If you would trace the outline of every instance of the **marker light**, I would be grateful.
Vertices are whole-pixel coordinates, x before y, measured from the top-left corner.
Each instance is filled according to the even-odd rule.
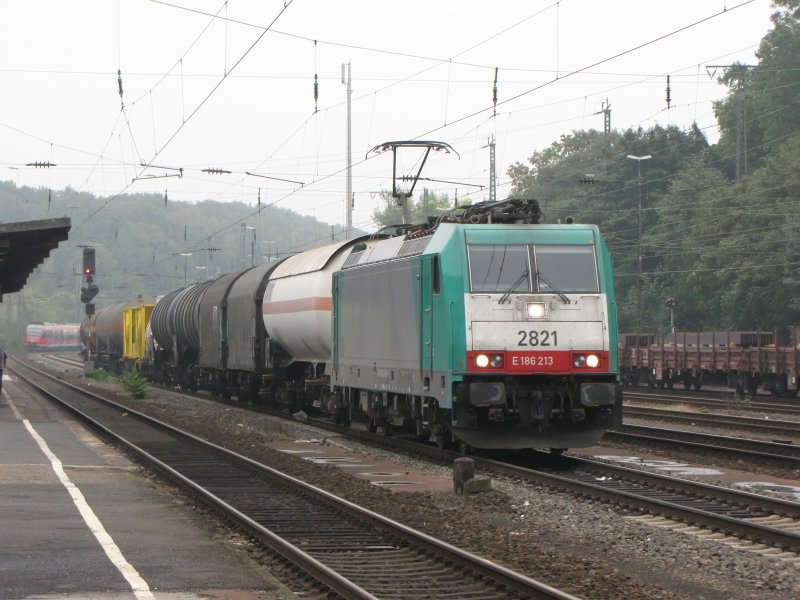
[[[504,360],[502,359],[504,358],[502,354],[493,354],[491,356],[490,363],[493,368],[499,368],[503,367]]]
[[[526,304],[527,317],[532,319],[543,318],[546,316],[546,308],[545,303],[541,302],[530,302]]]
[[[600,357],[595,354],[591,354],[585,355],[579,354],[573,356],[573,366],[577,368],[581,368],[585,367],[594,369],[600,365]]]
[[[486,368],[489,364],[489,358],[486,354],[480,354],[476,356],[476,365],[480,368]]]

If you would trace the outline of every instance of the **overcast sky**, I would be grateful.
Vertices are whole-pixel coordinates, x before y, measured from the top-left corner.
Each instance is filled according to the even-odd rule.
[[[446,142],[460,155],[439,153],[430,158],[421,176],[453,183],[422,182],[417,185],[473,201],[486,198],[489,178],[488,138],[495,136],[499,199],[509,192],[507,169],[576,129],[603,129],[602,102],[610,101],[613,129],[673,125],[687,129],[695,120],[713,143],[718,137],[711,103],[726,93],[708,74],[707,65],[755,62],[755,49],[771,25],[769,0],[532,0],[458,1],[308,0],[151,1],[145,0],[1,0],[0,35],[0,178],[26,186],[62,189],[67,186],[106,197],[123,192],[157,192],[175,200],[240,200],[255,206],[260,187],[261,199],[331,223],[345,222],[346,88],[342,83],[342,63],[352,63],[353,225],[369,229],[379,190],[392,188],[391,153],[364,160],[368,150],[385,141],[422,139]],[[408,149],[398,156],[398,171],[412,172],[420,153]],[[73,217],[74,234],[87,214],[63,199],[62,214]],[[183,177],[133,179],[178,172],[156,167],[184,168]],[[50,170],[24,166],[35,161],[56,163]],[[666,75],[670,75],[672,107],[666,108]],[[498,104],[491,101],[496,68]],[[210,168],[232,171],[219,175],[201,172]],[[319,99],[314,99],[314,74],[319,80]],[[245,175],[249,172],[305,184]],[[121,70],[123,97],[119,95],[117,69]]]

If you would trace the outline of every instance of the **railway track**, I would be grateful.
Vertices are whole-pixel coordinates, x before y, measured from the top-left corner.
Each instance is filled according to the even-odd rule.
[[[726,536],[766,544],[777,552],[788,551],[794,556],[800,551],[800,504],[647,472],[569,456],[559,463],[556,471],[530,467],[531,460],[509,453],[499,457],[473,455],[477,467],[491,473],[499,473],[520,481],[546,485],[553,488],[608,502],[626,509],[670,519],[678,526],[685,524],[701,527],[710,532],[723,532]],[[449,465],[459,454],[400,437],[394,437],[340,427],[326,420],[309,418],[307,423],[371,445],[402,451],[437,462]],[[784,443],[749,450],[751,458],[773,462],[785,460],[796,467],[796,449]],[[626,435],[638,435],[636,443],[650,443],[655,435],[659,444],[673,443],[685,448],[696,443],[698,448],[705,449],[704,444],[683,439],[668,440],[664,431],[654,428],[642,428],[635,434],[632,427]],[[717,446],[714,452],[738,453],[742,451]],[[794,455],[782,456],[768,453],[774,449],[787,451]],[[262,411],[286,418],[287,414]],[[716,436],[717,440],[739,439]],[[742,440],[742,444],[755,442],[751,440]],[[251,410],[252,405],[240,405]]]
[[[720,397],[688,395],[679,395],[672,392],[665,394],[631,391],[627,389],[623,392],[627,407],[629,402],[640,402],[651,404],[671,406],[678,405],[683,405],[712,410],[733,410],[791,415],[800,417],[800,400],[789,401],[778,399],[773,400],[746,398],[737,398],[731,394],[718,396]]]
[[[15,373],[146,465],[165,476],[309,575],[308,587],[323,586],[340,597],[353,599],[444,597],[485,599],[520,598],[546,598],[571,599],[575,597],[495,564],[346,501],[247,458],[214,445],[65,382],[21,362],[12,361]]]
[[[650,447],[655,446],[672,450],[692,450],[699,454],[724,456],[728,458],[739,459],[744,458],[749,461],[764,464],[775,465],[791,469],[800,469],[800,447],[787,443],[778,443],[739,437],[723,436],[708,433],[624,424],[621,429],[605,432],[604,441],[641,444]]]
[[[800,435],[800,423],[789,421],[778,421],[759,418],[711,414],[634,406],[625,406],[623,417],[674,422],[694,426],[698,425],[755,432],[771,436],[778,436],[784,440],[790,440]]]

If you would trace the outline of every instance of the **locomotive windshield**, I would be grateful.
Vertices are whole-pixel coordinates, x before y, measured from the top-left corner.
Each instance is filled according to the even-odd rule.
[[[472,292],[505,292],[521,278],[516,288],[522,291],[530,290],[529,265],[529,250],[527,245],[470,245],[469,250],[471,288]]]
[[[471,244],[468,249],[471,287],[471,292],[507,292],[530,293],[599,292],[594,246],[588,245],[486,245]],[[531,272],[535,273],[534,277],[529,276]]]

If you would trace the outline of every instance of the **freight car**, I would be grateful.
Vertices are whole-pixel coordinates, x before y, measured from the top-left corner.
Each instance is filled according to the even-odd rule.
[[[539,204],[530,200],[509,200],[460,208],[420,226],[400,226],[369,236],[333,244],[170,292],[155,304],[149,324],[150,337],[137,342],[148,351],[139,365],[148,378],[252,401],[271,401],[293,410],[319,410],[345,423],[362,422],[371,430],[407,430],[443,446],[453,443],[480,448],[576,447],[590,445],[621,421],[621,388],[618,381],[617,326],[610,255],[596,227],[576,224],[539,224]]]
[[[706,384],[721,385],[735,389],[739,393],[755,394],[759,387],[775,396],[782,397],[795,397],[798,392],[798,374],[800,355],[798,348],[797,326],[788,328],[788,335],[782,344],[778,332],[686,332],[664,335],[634,333],[620,335],[620,370],[623,384],[631,386],[644,385],[672,388],[675,384],[682,384],[685,389],[699,389]]]
[[[25,333],[25,346],[28,351],[61,351],[80,350],[81,344],[79,332],[81,325],[76,323],[60,324],[42,322],[44,323],[33,323],[26,326]]]
[[[83,345],[82,353],[85,360],[91,360],[95,365],[120,374],[126,366],[132,366],[137,358],[143,358],[144,354],[141,340],[155,300],[140,297],[135,300],[116,304],[98,311],[93,315],[86,318],[80,325],[80,340]],[[146,311],[138,318],[131,316],[137,311]]]

